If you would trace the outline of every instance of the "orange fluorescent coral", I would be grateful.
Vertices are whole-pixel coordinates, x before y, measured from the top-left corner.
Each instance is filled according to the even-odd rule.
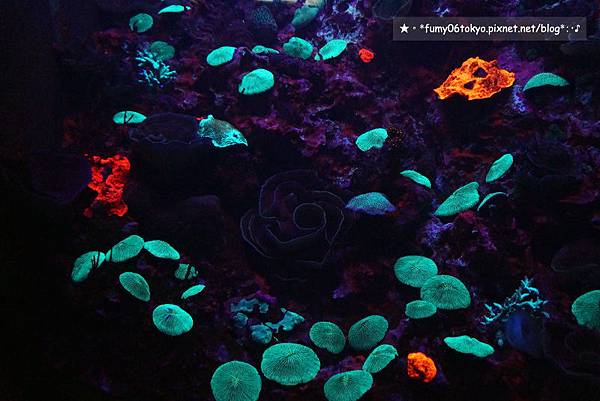
[[[361,48],[358,53],[361,60],[365,63],[370,63],[373,59],[375,56],[375,54],[371,51],[367,49],[363,48]]]
[[[515,80],[515,74],[506,70],[499,68],[496,60],[488,62],[478,57],[474,57],[467,60],[450,74],[443,84],[434,90],[440,99],[445,99],[455,94],[459,94],[464,96],[471,100],[483,99],[488,98],[506,88],[512,86]]]
[[[130,169],[130,163],[127,157],[118,154],[112,157],[104,158],[97,156],[92,156],[90,159],[92,163],[92,180],[87,186],[98,193],[91,206],[84,211],[84,216],[91,217],[93,213],[92,208],[101,205],[105,206],[109,214],[121,217],[128,211],[128,207],[122,199],[124,189]]]
[[[410,353],[408,355],[407,372],[408,376],[414,379],[419,380],[426,383],[431,382],[435,377],[437,373],[437,369],[433,360],[424,354],[420,352]]]

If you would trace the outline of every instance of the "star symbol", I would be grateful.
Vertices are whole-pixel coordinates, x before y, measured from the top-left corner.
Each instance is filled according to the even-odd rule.
[[[400,26],[400,33],[408,33],[408,27],[404,22],[402,26]]]

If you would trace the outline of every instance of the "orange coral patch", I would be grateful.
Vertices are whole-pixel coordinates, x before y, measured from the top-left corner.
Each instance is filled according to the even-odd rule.
[[[408,354],[407,372],[408,376],[414,379],[427,383],[433,380],[437,373],[437,369],[435,364],[433,360],[421,352],[417,352]]]
[[[455,94],[459,94],[464,96],[471,100],[483,99],[488,98],[506,88],[512,86],[515,80],[515,74],[506,70],[499,68],[496,60],[488,62],[478,57],[467,59],[459,68],[453,71],[439,88],[434,89],[440,99],[445,99]]]
[[[130,170],[130,163],[127,157],[118,154],[112,157],[102,158],[99,156],[92,156],[90,159],[92,163],[92,178],[88,187],[98,193],[91,206],[84,211],[85,217],[91,217],[93,213],[92,208],[101,205],[105,206],[109,214],[121,217],[128,211],[128,207],[122,199],[127,177]]]

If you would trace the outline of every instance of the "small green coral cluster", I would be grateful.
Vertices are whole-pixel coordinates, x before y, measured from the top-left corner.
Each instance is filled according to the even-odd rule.
[[[408,317],[414,319],[420,319],[432,316],[440,309],[451,310],[467,308],[471,302],[471,298],[468,290],[462,282],[455,277],[447,275],[438,275],[438,268],[434,261],[428,258],[417,255],[410,255],[399,258],[394,265],[394,272],[398,280],[402,283],[413,287],[420,288],[420,292],[421,300],[414,301],[406,305],[405,313]]]
[[[78,283],[82,282],[101,265],[108,263],[121,263],[129,261],[139,255],[144,250],[152,257],[170,262],[178,262],[180,258],[179,252],[168,243],[161,240],[146,241],[138,235],[130,235],[113,246],[106,254],[99,251],[86,252],[75,260],[71,274],[72,281]],[[156,307],[152,314],[152,320],[157,329],[163,333],[172,336],[181,335],[192,329],[194,319],[184,310],[175,304],[163,304]],[[139,273],[128,271],[119,274],[118,281],[124,291],[133,297],[144,302],[149,302],[151,298],[151,291],[147,280]],[[178,268],[175,273],[176,277],[183,280],[196,277],[197,273],[190,276],[189,272],[192,267],[188,264],[178,263]],[[185,300],[200,293],[205,288],[205,284],[196,284],[186,289],[179,298]]]
[[[264,351],[261,365],[261,369],[265,377],[282,385],[291,386],[309,382],[316,377],[320,369],[321,363],[316,353],[310,348],[300,344],[290,343],[280,343],[270,347]],[[373,385],[373,379],[372,374],[380,372],[393,360],[398,356],[397,350],[392,345],[382,344],[374,349],[366,359],[361,370],[347,371],[333,375],[326,382],[324,386],[325,397],[330,401],[355,401],[361,398]],[[348,334],[348,339],[352,348],[359,350],[367,350],[372,348],[385,337],[388,327],[388,322],[384,317],[377,315],[371,315],[360,320],[351,327]],[[316,322],[311,328],[309,334],[310,339],[317,347],[335,354],[339,353],[344,349],[346,341],[343,331],[333,322]]]
[[[479,203],[478,211],[493,198],[501,194],[508,195],[503,192],[496,192],[488,194],[479,204],[480,196],[478,190],[480,185],[476,182],[471,182],[454,191],[437,209],[434,213],[435,216],[442,217],[452,216],[472,208]],[[514,161],[513,156],[507,153],[502,156],[493,163],[490,167],[485,178],[485,183],[491,183],[503,177],[510,169]]]
[[[373,385],[373,379],[372,375],[381,371],[399,354],[393,345],[383,344],[374,349],[365,360],[361,370],[355,370],[339,373],[332,376],[327,380],[324,386],[325,397],[330,401],[355,401],[361,398]],[[365,351],[373,348],[385,337],[388,329],[388,321],[381,315],[370,315],[360,320],[351,326],[348,333],[348,342],[354,350]],[[345,338],[343,332],[336,324],[329,322],[317,322],[312,327],[309,334],[311,339],[316,346],[335,354],[341,353],[345,346]]]
[[[164,55],[158,54],[149,49],[142,49],[137,51],[136,59],[139,70],[139,82],[147,84],[150,87],[157,88],[161,88],[172,81],[177,77],[177,72],[165,63]]]
[[[487,314],[481,319],[480,323],[485,326],[498,323],[504,323],[511,313],[517,310],[525,310],[530,313],[549,317],[548,313],[542,310],[548,302],[541,297],[538,289],[533,286],[533,280],[526,277],[520,283],[520,285],[510,297],[506,298],[502,304],[497,303],[487,304],[484,305],[487,310]]]
[[[255,342],[262,344],[267,344],[271,342],[273,338],[273,334],[278,333],[280,329],[285,332],[291,331],[296,327],[304,322],[304,318],[297,313],[287,310],[284,308],[279,308],[283,314],[282,318],[276,323],[268,322],[260,322],[256,324],[249,326],[250,338]],[[269,304],[256,298],[244,298],[237,302],[231,303],[229,308],[230,312],[234,314],[233,319],[236,327],[241,329],[247,326],[249,321],[248,315],[254,312],[256,306],[258,308],[258,312],[263,315],[267,313],[269,309]]]
[[[503,192],[495,192],[488,194],[480,203],[479,183],[475,182],[471,182],[457,189],[444,200],[435,210],[434,215],[440,217],[447,217],[455,215],[470,209],[479,203],[477,210],[478,211],[493,198],[499,195],[509,196]],[[491,183],[503,177],[510,169],[514,161],[512,154],[504,154],[491,165],[485,178],[485,183]],[[420,185],[430,189],[432,188],[431,182],[428,178],[417,171],[408,169],[401,172],[400,174],[405,177]],[[366,151],[371,147],[365,147]]]

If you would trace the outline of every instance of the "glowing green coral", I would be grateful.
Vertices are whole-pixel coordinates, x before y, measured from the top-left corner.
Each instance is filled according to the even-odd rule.
[[[261,45],[257,45],[253,47],[252,52],[256,54],[279,54],[279,52],[278,50],[267,47]]]
[[[182,280],[191,279],[197,277],[198,275],[196,268],[190,264],[182,263],[181,265],[180,263],[174,274],[177,279]]]
[[[328,379],[324,386],[324,393],[328,401],[357,401],[373,386],[373,379],[370,373],[364,370],[355,370],[337,374]]]
[[[172,5],[170,5],[163,8],[158,12],[159,16],[160,14],[171,13],[181,13],[189,9],[189,6],[185,6],[176,4]]]
[[[129,293],[134,297],[147,303],[150,299],[150,289],[148,284],[144,277],[137,273],[129,272],[125,272],[119,275],[119,281],[122,287]]]
[[[438,269],[434,261],[426,257],[415,255],[410,255],[399,258],[394,265],[394,272],[397,279],[404,284],[414,287],[419,288],[431,277],[437,275]]]
[[[184,310],[177,305],[169,304],[163,304],[155,308],[152,315],[153,321],[158,330],[165,334],[172,336],[177,336],[190,331],[193,326],[193,318]]]
[[[534,76],[528,80],[523,89],[524,92],[530,89],[539,87],[544,86],[556,86],[558,87],[567,86],[570,84],[565,79],[555,74],[551,73],[541,73]]]
[[[331,59],[337,57],[346,50],[348,42],[344,40],[340,39],[335,39],[330,41],[321,48],[315,56],[315,60],[319,61],[320,60],[326,60]]]
[[[439,309],[453,310],[467,308],[470,304],[471,300],[469,292],[464,284],[458,279],[452,276],[446,275],[438,275],[430,278],[422,285],[420,293],[422,300],[427,301],[433,304]]]
[[[356,144],[359,149],[364,152],[368,151],[373,148],[380,149],[382,148],[388,136],[387,130],[383,128],[375,128],[364,133],[359,136],[356,140]]]
[[[344,349],[346,341],[344,334],[340,328],[335,324],[331,322],[316,322],[311,328],[309,332],[309,336],[312,342],[319,348],[325,349],[334,354],[338,354]]]
[[[220,366],[215,370],[210,383],[213,395],[216,401],[257,401],[262,387],[262,382],[257,370],[251,365],[247,363],[239,361],[231,361]]]
[[[485,180],[487,183],[492,182],[502,177],[509,170],[513,163],[513,156],[510,154],[505,154],[495,161],[490,168],[486,176]]]
[[[480,358],[484,358],[494,353],[494,348],[488,344],[466,335],[454,337],[447,337],[443,339],[446,345],[451,348],[458,352],[466,354],[471,354],[475,356]]]
[[[161,59],[161,55],[153,52],[149,49],[138,50],[135,59],[137,62],[139,79],[138,82],[144,83],[151,87],[156,87],[161,88],[176,78],[177,72],[174,70]]]
[[[377,192],[371,192],[369,193],[361,194],[354,197],[346,204],[346,208],[350,209],[356,212],[365,213],[371,215],[382,215],[396,211],[395,205],[391,204],[384,194]]]
[[[153,18],[149,15],[145,13],[140,13],[130,18],[129,22],[129,26],[131,30],[135,32],[142,33],[148,31],[153,25]]]
[[[373,350],[367,358],[364,363],[362,369],[372,374],[377,373],[384,369],[394,359],[398,356],[398,352],[394,346],[387,344],[382,344]]]
[[[451,216],[467,210],[476,205],[479,201],[479,195],[478,190],[479,184],[476,182],[472,182],[457,189],[440,205],[434,213],[435,216]]]
[[[360,320],[351,326],[348,335],[348,340],[351,347],[359,351],[374,348],[385,336],[388,329],[388,321],[383,316],[377,315],[370,315]]]
[[[296,10],[293,17],[291,24],[297,29],[303,27],[307,25],[314,20],[318,13],[320,9],[316,7],[304,5]]]
[[[114,124],[135,124],[142,123],[146,118],[146,116],[140,113],[133,111],[121,111],[114,114],[113,119]]]
[[[533,286],[533,280],[526,277],[520,282],[520,285],[511,296],[506,298],[502,304],[497,303],[487,304],[483,304],[487,310],[487,313],[480,322],[483,325],[490,325],[497,322],[504,323],[513,312],[519,310],[523,310],[534,315],[542,315],[549,318],[549,314],[541,309],[549,302],[541,297],[538,289]]]
[[[215,67],[228,63],[232,60],[236,49],[235,47],[228,46],[224,46],[213,50],[207,55],[206,60],[209,65]]]
[[[600,330],[600,290],[593,290],[578,297],[573,303],[571,307],[571,311],[576,318],[578,324],[597,330]]]
[[[266,326],[278,332],[280,328],[284,331],[290,331],[296,326],[304,322],[306,320],[302,316],[294,312],[286,310],[285,308],[281,308],[281,310],[284,314],[283,318],[279,322],[275,323],[267,322]]]
[[[250,326],[250,331],[251,339],[256,342],[262,344],[266,344],[270,343],[273,337],[273,331],[267,326],[263,324],[254,325]]]
[[[105,254],[102,252],[96,251],[92,251],[83,254],[77,258],[74,262],[73,268],[71,274],[71,278],[73,282],[81,282],[85,280],[93,269],[99,267],[103,263],[105,259]]]
[[[191,287],[184,291],[181,296],[181,299],[186,299],[193,296],[197,295],[205,289],[205,285],[199,284]]]
[[[430,317],[436,314],[438,308],[433,304],[427,301],[420,300],[416,300],[406,304],[405,309],[406,316],[412,319],[422,319]]]
[[[148,251],[152,255],[158,258],[176,260],[180,260],[180,255],[178,251],[174,249],[171,245],[164,241],[160,240],[152,240],[144,243],[144,249]]]
[[[486,195],[477,208],[477,212],[478,211],[491,199],[500,195],[507,196],[509,195],[504,192],[496,192]]]
[[[240,94],[247,95],[252,95],[262,93],[267,91],[274,86],[274,75],[269,71],[265,69],[256,69],[243,76],[241,83],[239,84],[238,91]]]
[[[140,237],[136,235],[131,235],[118,243],[111,248],[106,254],[106,260],[110,262],[115,262],[119,263],[133,258],[137,256],[144,247],[144,240]]]
[[[311,55],[313,51],[313,45],[309,42],[303,39],[296,37],[291,37],[288,42],[283,45],[283,49],[285,53],[291,56],[296,57],[303,59],[308,59]]]
[[[400,173],[400,174],[405,177],[420,185],[427,187],[427,188],[431,189],[431,183],[429,179],[415,170],[405,170]]]
[[[259,300],[255,298],[249,299],[241,299],[239,302],[230,304],[230,312],[253,312],[255,306],[258,306],[259,312],[264,313],[268,312],[269,308],[269,304],[265,302]]]
[[[156,55],[157,60],[164,61],[170,59],[175,56],[175,51],[174,47],[163,41],[154,41],[150,46],[150,51]]]
[[[314,379],[320,369],[320,362],[317,356],[313,350],[303,345],[292,343],[279,343],[268,348],[264,351],[261,364],[261,369],[266,378],[283,385],[290,386],[308,382]]]

